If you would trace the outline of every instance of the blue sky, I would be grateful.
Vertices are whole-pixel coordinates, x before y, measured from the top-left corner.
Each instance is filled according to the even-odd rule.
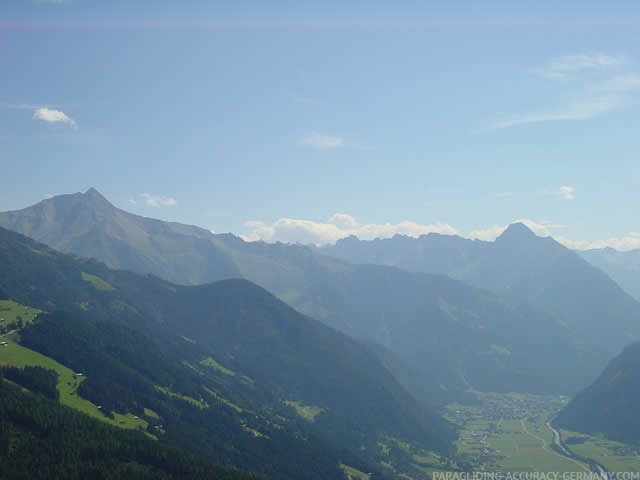
[[[638,160],[638,120],[640,116],[640,5],[617,1],[615,9],[602,2],[539,2],[525,7],[513,2],[422,2],[189,1],[5,0],[0,5],[0,210],[20,209],[53,195],[96,188],[118,206],[135,213],[273,241],[328,242],[352,233],[364,238],[438,231],[491,240],[508,223],[525,218],[538,234],[551,235],[574,247],[612,246],[623,249],[640,248],[640,227],[634,208],[640,204],[640,168]]]

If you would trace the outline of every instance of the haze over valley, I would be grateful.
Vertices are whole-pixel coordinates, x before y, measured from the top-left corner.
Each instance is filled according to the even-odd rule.
[[[505,5],[499,2],[417,3],[350,5],[339,2],[99,2],[92,0],[15,0],[0,4],[0,49],[5,68],[0,83],[0,479],[93,479],[532,480],[640,480],[640,229],[630,212],[640,199],[636,131],[640,78],[637,28],[640,12],[634,4]]]

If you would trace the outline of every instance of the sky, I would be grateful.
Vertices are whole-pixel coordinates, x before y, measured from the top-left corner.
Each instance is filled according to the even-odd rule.
[[[328,244],[350,234],[365,239],[403,234],[414,236],[434,231],[491,241],[512,221],[525,221],[538,235],[551,235],[572,248],[640,248],[640,169],[638,142],[640,106],[640,7],[637,2],[545,2],[513,2],[249,1],[2,0],[0,10],[0,211],[24,208],[53,195],[97,189],[115,205],[136,214],[202,226],[217,232],[232,232],[250,240]]]

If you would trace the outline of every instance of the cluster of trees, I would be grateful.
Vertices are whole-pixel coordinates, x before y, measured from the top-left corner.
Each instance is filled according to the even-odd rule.
[[[22,317],[21,316],[17,316],[15,321],[7,324],[5,325],[0,325],[0,334],[5,334],[13,330],[22,328],[24,326],[24,322]]]
[[[59,400],[59,393],[56,387],[58,379],[58,374],[54,371],[45,369],[41,367],[28,366],[21,368],[5,365],[0,368],[0,375],[13,382],[19,384],[33,392],[38,393],[50,399],[55,400]]]

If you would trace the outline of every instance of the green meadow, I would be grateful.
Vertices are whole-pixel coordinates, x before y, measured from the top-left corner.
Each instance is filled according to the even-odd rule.
[[[311,422],[315,420],[316,416],[323,412],[325,410],[321,407],[305,405],[297,401],[286,401],[285,403],[290,406],[294,408],[297,414],[301,417]]]
[[[0,331],[9,329],[10,325],[14,325],[18,322],[22,322],[22,326],[23,326],[33,321],[33,319],[42,311],[29,307],[25,306],[11,300],[0,300]]]
[[[118,427],[132,429],[146,429],[147,425],[146,421],[131,414],[114,413],[114,418],[112,419],[104,415],[99,407],[78,395],[77,390],[79,386],[86,378],[82,372],[75,372],[52,359],[18,344],[11,340],[5,339],[8,345],[0,347],[0,365],[9,365],[22,368],[26,366],[36,366],[55,371],[58,375],[57,389],[60,396],[60,403],[68,406],[100,420]]]
[[[102,279],[95,275],[84,272],[81,272],[82,280],[83,280],[91,284],[96,290],[105,291],[115,291],[114,287]]]

